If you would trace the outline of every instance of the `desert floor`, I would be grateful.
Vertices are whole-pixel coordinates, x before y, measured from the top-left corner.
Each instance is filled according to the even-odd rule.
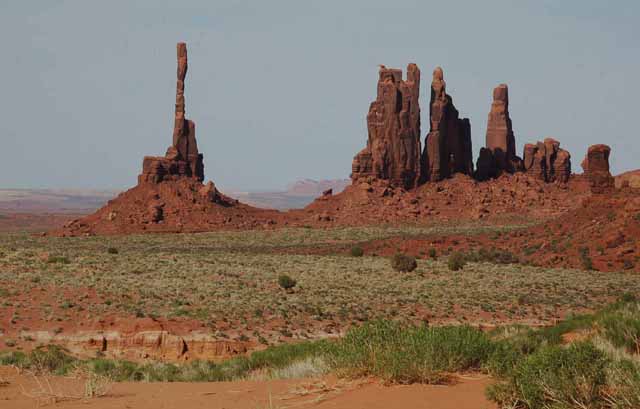
[[[60,409],[71,408],[109,409],[113,408],[158,409],[170,408],[191,409],[203,408],[212,409],[273,409],[300,408],[336,409],[341,408],[359,409],[418,408],[441,409],[486,409],[496,407],[484,398],[484,389],[491,380],[482,375],[465,377],[455,384],[447,386],[413,385],[402,385],[386,386],[373,380],[351,381],[341,381],[331,377],[315,379],[200,383],[114,383],[106,396],[90,399],[76,399],[72,396],[83,393],[83,384],[79,380],[56,377],[50,378],[51,390],[60,395],[57,403],[50,394],[44,394],[48,387],[41,388],[32,377],[19,374],[12,368],[0,366],[0,375],[9,384],[0,388],[0,408],[29,409],[40,406],[48,406]]]

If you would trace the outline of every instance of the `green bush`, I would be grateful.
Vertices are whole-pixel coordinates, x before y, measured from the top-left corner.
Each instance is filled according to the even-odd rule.
[[[499,404],[506,407],[519,407],[531,409],[564,408],[603,408],[605,392],[607,391],[607,372],[610,362],[604,353],[589,343],[583,342],[564,347],[560,346],[551,346],[541,348],[529,356],[519,361],[510,375],[507,382],[489,388],[488,396]]]
[[[62,264],[68,264],[71,262],[70,261],[67,257],[61,256],[50,255],[47,259],[47,263],[53,264],[57,263]]]
[[[602,334],[615,346],[619,348],[623,348],[630,353],[634,353],[640,355],[640,304],[636,303],[621,304],[618,308],[611,311],[606,311],[602,313],[599,321]]]
[[[403,383],[421,382],[426,383],[442,383],[448,381],[446,373],[480,368],[491,353],[492,345],[488,337],[479,330],[467,326],[433,327],[403,326],[392,321],[380,320],[370,322],[348,331],[346,335],[335,344],[328,357],[331,366],[340,375],[351,377],[376,376],[392,382]]]
[[[278,283],[280,287],[288,291],[295,287],[297,283],[297,281],[289,276],[283,274],[278,277]]]
[[[623,360],[612,365],[608,372],[608,391],[605,392],[605,399],[607,402],[607,408],[624,409],[633,409],[640,408],[640,367],[638,363],[626,360]]]
[[[460,252],[454,252],[449,256],[448,261],[448,266],[449,270],[453,271],[457,271],[463,269],[466,263],[466,260],[464,254]]]
[[[56,345],[40,346],[27,354],[19,351],[6,354],[0,356],[0,365],[12,365],[22,369],[28,369],[36,373],[43,373],[59,375],[65,375],[73,368],[78,361],[70,355],[66,349]]]
[[[403,272],[411,272],[417,268],[417,262],[415,257],[407,255],[401,253],[397,253],[392,257],[391,264],[392,268],[396,271]]]
[[[353,246],[355,247],[352,247],[350,252],[352,257],[360,257],[364,255],[364,251],[363,251],[362,247],[358,246]]]
[[[432,247],[428,249],[428,256],[433,259],[436,259],[437,257],[437,253],[436,248]]]

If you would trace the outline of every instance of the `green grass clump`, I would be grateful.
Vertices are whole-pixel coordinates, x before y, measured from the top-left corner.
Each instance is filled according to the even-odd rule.
[[[534,409],[562,408],[571,409],[591,408],[598,409],[612,408],[629,409],[636,408],[640,401],[640,368],[631,361],[617,362],[590,342],[578,342],[565,347],[559,345],[542,347],[532,354],[518,361],[506,380],[488,388],[487,396],[503,407]]]
[[[601,329],[602,335],[616,347],[620,348],[624,348],[627,352],[640,355],[640,303],[628,303],[610,311],[606,310],[602,313],[599,321]]]
[[[392,268],[396,271],[403,272],[411,272],[417,268],[417,262],[415,257],[407,255],[400,253],[398,253],[393,256],[391,260],[391,264]]]
[[[50,255],[47,259],[46,262],[52,264],[68,264],[71,262],[70,261],[67,257],[63,256]]]
[[[364,255],[364,250],[359,246],[353,246],[350,251],[351,256],[356,257],[360,257]]]
[[[437,253],[436,248],[432,247],[430,247],[428,251],[428,256],[433,259],[436,259],[437,257]]]
[[[69,351],[57,345],[47,345],[35,349],[27,354],[19,351],[0,355],[0,365],[11,365],[23,369],[28,369],[36,373],[48,373],[56,375],[66,375],[74,366],[78,361],[70,355]]]
[[[603,352],[588,343],[577,343],[566,348],[559,346],[544,347],[518,362],[507,381],[489,388],[488,395],[491,399],[503,406],[520,407],[530,409],[559,408],[594,408],[602,406],[595,406],[603,392],[606,382],[606,370],[608,362]]]
[[[457,271],[463,269],[466,263],[466,259],[463,253],[459,252],[454,252],[449,256],[447,264],[450,271]]]
[[[625,296],[619,301],[594,314],[574,316],[555,326],[536,330],[519,327],[506,327],[492,332],[491,337],[497,343],[485,367],[499,382],[488,389],[487,395],[502,407],[533,409],[561,408],[572,409],[594,408],[599,409],[630,409],[640,407],[640,355],[636,341],[639,334],[640,305],[633,297]],[[586,335],[586,340],[564,346],[563,334],[581,331]]]
[[[367,323],[360,327],[351,329],[344,338],[337,342],[328,358],[331,365],[339,374],[350,377],[376,376],[391,382],[404,383],[420,382],[425,383],[445,383],[448,378],[444,373],[479,368],[489,355],[492,349],[491,342],[485,334],[468,326],[434,327],[403,326],[397,322],[380,320]]]
[[[296,286],[297,282],[296,280],[287,275],[282,274],[278,278],[278,283],[280,287],[288,291],[292,289]]]

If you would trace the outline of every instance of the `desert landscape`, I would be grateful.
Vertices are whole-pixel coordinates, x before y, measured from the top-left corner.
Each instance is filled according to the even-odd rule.
[[[510,107],[510,87],[496,77],[494,88],[486,90],[486,127],[478,154],[474,158],[471,119],[461,116],[460,99],[454,104],[443,68],[436,66],[427,81],[417,64],[409,63],[404,70],[382,65],[368,73],[375,98],[366,112],[366,145],[354,154],[348,179],[301,179],[280,190],[224,191],[215,184],[217,174],[204,174],[208,153],[199,148],[195,122],[187,117],[188,74],[198,59],[188,55],[186,42],[176,43],[175,104],[172,135],[164,156],[144,156],[136,184],[128,189],[0,189],[0,407],[15,409],[39,407],[280,409],[289,408],[588,409],[640,409],[640,169],[611,174],[617,152],[608,144],[610,137],[571,153],[557,137],[526,141],[519,156]],[[159,138],[151,152],[166,142]],[[225,151],[221,141],[215,155]]]

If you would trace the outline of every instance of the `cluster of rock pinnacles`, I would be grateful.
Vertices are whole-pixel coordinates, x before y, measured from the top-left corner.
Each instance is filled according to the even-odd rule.
[[[493,100],[489,114],[485,147],[482,147],[474,169],[472,154],[470,123],[468,118],[460,118],[451,96],[446,93],[446,85],[442,68],[438,67],[433,72],[429,110],[430,118],[430,127],[425,140],[424,149],[421,153],[419,95],[420,71],[414,63],[407,66],[407,79],[403,80],[401,70],[380,66],[376,100],[371,103],[367,119],[368,137],[367,146],[353,158],[351,179],[355,182],[372,178],[387,180],[392,184],[409,189],[430,181],[439,181],[457,173],[465,174],[482,181],[497,177],[504,173],[526,172],[546,182],[567,183],[571,174],[571,154],[562,148],[557,140],[549,138],[535,144],[525,144],[523,158],[516,155],[514,135],[509,110],[508,86],[502,83],[493,90]],[[611,185],[612,179],[608,167],[608,156],[609,148],[604,145],[597,145],[590,148],[583,166],[595,193],[601,192]],[[589,166],[593,160],[597,164]]]
[[[469,118],[460,118],[451,96],[447,94],[443,71],[439,66],[433,72],[429,109],[430,125],[423,151],[421,145],[420,107],[419,103],[420,71],[416,64],[409,64],[405,81],[401,70],[380,66],[376,100],[371,103],[367,117],[368,145],[353,158],[351,177],[353,181],[376,179],[386,180],[392,185],[410,189],[427,182],[439,181],[458,173],[469,175],[480,181],[497,177],[504,173],[526,172],[547,182],[567,183],[571,174],[570,153],[560,147],[560,142],[550,138],[535,144],[525,144],[522,160],[515,152],[515,139],[509,114],[508,85],[501,84],[493,90],[493,100],[489,114],[485,146],[481,149],[474,169]],[[177,85],[173,142],[163,157],[146,156],[137,182],[155,184],[187,178],[199,182],[204,180],[203,156],[198,150],[195,134],[195,123],[185,117],[185,81],[188,65],[186,43],[177,43]],[[590,147],[582,164],[594,193],[607,192],[613,187],[613,179],[609,171],[609,146],[595,145]],[[214,201],[220,196],[212,182],[201,189]]]

